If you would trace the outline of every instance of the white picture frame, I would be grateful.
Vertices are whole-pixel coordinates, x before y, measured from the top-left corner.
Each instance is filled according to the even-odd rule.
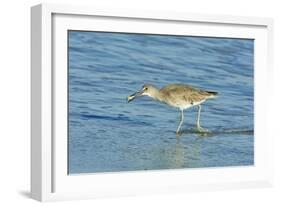
[[[271,94],[265,91],[271,89],[273,47],[273,20],[268,18],[209,15],[168,12],[159,12],[126,10],[51,4],[41,4],[31,8],[31,83],[31,109],[31,197],[40,201],[46,201],[129,195],[159,193],[164,193],[213,190],[218,189],[229,189],[273,186],[273,135],[270,131],[270,126],[267,121],[268,113],[268,103],[265,97]],[[67,29],[122,31],[133,31],[137,33],[169,33],[166,27],[173,27],[169,34],[180,34],[187,31],[189,35],[208,36],[223,36],[241,38],[245,37],[254,38],[256,42],[255,51],[255,158],[255,166],[247,167],[213,168],[180,170],[146,171],[80,175],[67,175],[67,151],[65,123],[67,102],[65,96],[67,77],[65,70],[67,60],[66,39],[66,33]],[[138,26],[132,27],[130,25],[138,23]],[[192,30],[187,30],[188,26],[192,27]]]

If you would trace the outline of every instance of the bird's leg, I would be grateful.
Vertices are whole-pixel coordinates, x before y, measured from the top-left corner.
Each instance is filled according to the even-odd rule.
[[[198,105],[198,111],[197,124],[197,128],[199,132],[210,132],[206,129],[205,129],[200,126],[200,119],[201,109],[201,105]]]
[[[181,111],[181,119],[177,129],[176,132],[178,134],[184,119],[184,114],[182,109]]]

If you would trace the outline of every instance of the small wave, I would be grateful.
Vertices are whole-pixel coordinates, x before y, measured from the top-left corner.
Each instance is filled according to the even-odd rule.
[[[107,116],[101,115],[85,114],[81,114],[80,116],[85,119],[96,119],[111,120],[115,121],[126,120],[131,120],[127,117],[122,115],[114,116]]]
[[[141,121],[139,121],[133,120],[126,116],[122,114],[120,114],[117,116],[108,116],[100,115],[86,114],[82,114],[79,116],[83,119],[87,120],[94,119],[98,120],[115,121],[127,122],[129,124],[147,125],[149,125],[148,123]]]
[[[187,134],[196,134],[200,136],[208,137],[220,135],[252,135],[254,134],[254,130],[250,129],[229,129],[213,130],[209,130],[205,132],[201,132],[196,129],[188,129],[186,130],[182,130],[180,133],[180,135]]]

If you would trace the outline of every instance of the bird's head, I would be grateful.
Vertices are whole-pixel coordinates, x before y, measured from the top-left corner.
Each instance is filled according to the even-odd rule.
[[[154,98],[154,95],[157,90],[158,92],[157,88],[156,88],[153,86],[148,84],[144,84],[140,90],[129,96],[128,95],[127,101],[129,102],[133,100],[138,97],[143,96],[149,96],[153,98]]]

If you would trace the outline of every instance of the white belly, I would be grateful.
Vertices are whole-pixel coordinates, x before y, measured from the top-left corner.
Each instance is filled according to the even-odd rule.
[[[206,100],[201,100],[203,101],[193,103],[193,104],[186,103],[186,104],[177,105],[176,107],[177,107],[182,110],[188,109],[188,108],[199,105],[205,101]]]

